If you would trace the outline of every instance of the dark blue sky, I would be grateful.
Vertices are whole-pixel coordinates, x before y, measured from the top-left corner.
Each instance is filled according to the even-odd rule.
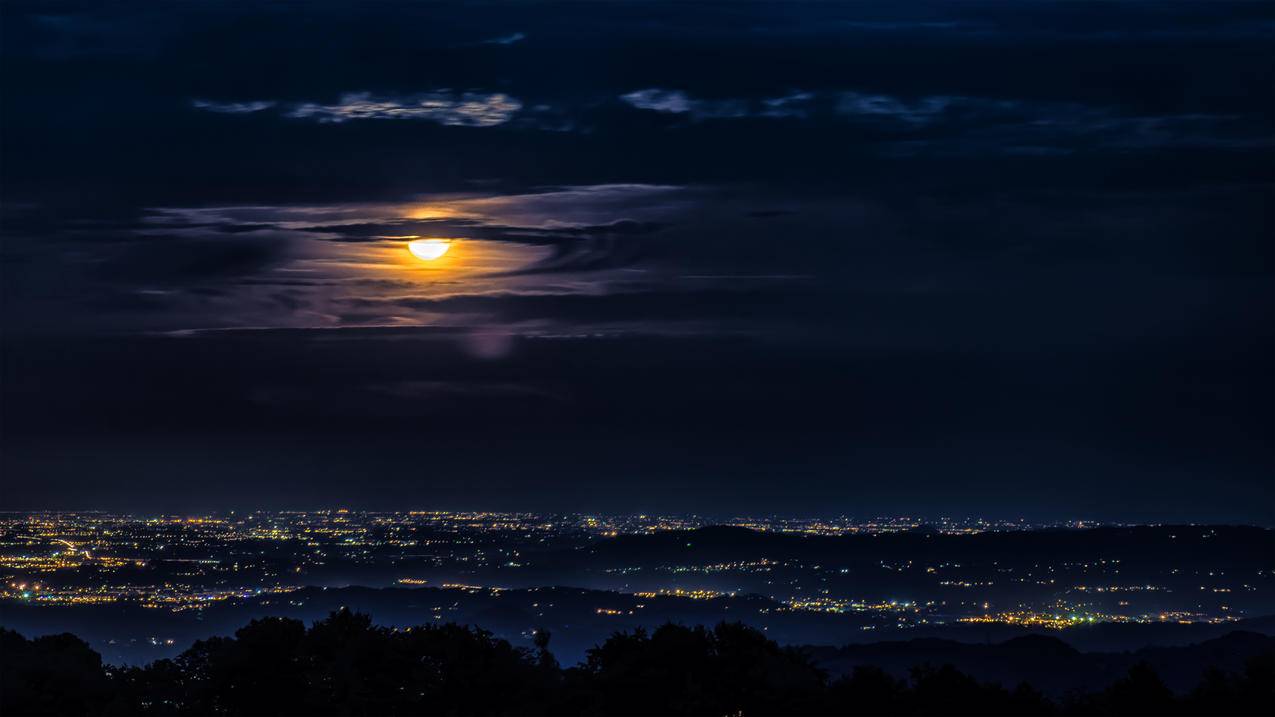
[[[230,3],[5,2],[0,8],[0,153],[4,508],[434,507],[1027,516],[1272,522],[1275,500],[1275,293],[1271,282],[1275,11],[1270,3]],[[414,237],[448,241],[446,256],[423,263],[405,249]]]

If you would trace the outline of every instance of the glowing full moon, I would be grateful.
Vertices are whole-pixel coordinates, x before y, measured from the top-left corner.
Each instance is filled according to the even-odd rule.
[[[431,261],[439,258],[446,254],[450,248],[450,242],[444,240],[434,239],[420,239],[409,242],[407,246],[410,252],[419,259],[427,261]]]

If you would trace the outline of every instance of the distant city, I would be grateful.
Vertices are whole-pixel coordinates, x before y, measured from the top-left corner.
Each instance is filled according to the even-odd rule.
[[[453,621],[480,624],[516,641],[529,639],[537,628],[553,625],[567,654],[615,630],[667,622],[743,620],[787,642],[840,642],[992,627],[1074,631],[1110,623],[1222,625],[1275,612],[1275,567],[1270,560],[1270,532],[1260,528],[1201,526],[1138,526],[907,517],[827,518],[603,515],[425,511],[391,512],[329,511],[138,516],[93,511],[0,514],[0,594],[4,623],[35,631],[73,623],[110,660],[133,662],[173,654],[198,638],[252,615],[278,613],[314,617],[352,602],[387,624]]]

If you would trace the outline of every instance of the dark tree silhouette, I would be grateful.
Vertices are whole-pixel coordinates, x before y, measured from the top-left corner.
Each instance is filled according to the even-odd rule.
[[[547,629],[541,628],[537,628],[534,633],[533,639],[533,643],[537,651],[537,662],[541,669],[550,672],[555,672],[559,669],[559,665],[556,659],[548,649],[551,639],[551,633]]]
[[[100,656],[83,641],[70,634],[51,635],[28,640],[12,630],[0,628],[0,713],[9,714],[47,715],[82,714],[90,712],[110,698],[111,685],[103,668]]]
[[[1220,714],[1243,715],[1268,715],[1275,704],[1275,654],[1267,654],[1249,660],[1243,673],[1239,675],[1228,674],[1216,669],[1208,670],[1200,684],[1184,700],[1184,712],[1190,714],[1206,714],[1211,711]]]
[[[849,675],[833,682],[829,687],[826,698],[829,713],[860,714],[889,714],[897,712],[908,696],[908,686],[904,681],[894,678],[879,667],[869,666],[859,666]]]
[[[1241,675],[1209,671],[1194,691],[1180,699],[1143,663],[1101,692],[1076,696],[1057,706],[1028,684],[1013,689],[982,683],[950,665],[918,665],[906,681],[875,667],[858,667],[849,675],[830,682],[802,651],[781,647],[755,629],[736,623],[711,628],[664,625],[653,631],[619,632],[588,652],[585,663],[563,670],[549,650],[550,633],[538,630],[531,649],[519,648],[480,629],[450,624],[398,629],[375,626],[369,617],[342,609],[308,628],[296,620],[273,618],[254,620],[231,636],[201,640],[177,657],[141,667],[107,668],[85,642],[67,634],[30,639],[0,628],[0,713],[7,715],[707,715],[962,715],[1137,714],[1264,715],[1275,702],[1275,657],[1268,653],[1250,661]]]
[[[1113,684],[1098,697],[1101,711],[1106,713],[1126,715],[1165,715],[1174,714],[1179,711],[1173,694],[1148,664],[1141,663],[1131,668],[1127,676]]]
[[[913,668],[910,700],[913,711],[922,714],[984,715],[1048,714],[1053,708],[1039,693],[1027,686],[1020,686],[1012,694],[1000,685],[981,683],[948,664],[937,668],[926,665]]]
[[[591,650],[574,684],[588,695],[584,711],[620,715],[653,714],[766,714],[810,711],[823,684],[823,675],[797,651],[783,649],[754,629],[738,624],[722,624],[711,630],[702,627],[690,628],[669,624],[659,628],[649,635],[643,630],[616,634],[600,646]]]

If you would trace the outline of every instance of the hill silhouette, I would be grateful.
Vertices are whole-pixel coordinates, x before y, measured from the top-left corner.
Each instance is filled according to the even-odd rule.
[[[1011,685],[1025,682],[1055,698],[1082,691],[1099,691],[1110,687],[1117,678],[1139,664],[1149,665],[1169,690],[1184,695],[1197,685],[1201,675],[1211,669],[1233,672],[1243,672],[1247,661],[1275,652],[1275,638],[1259,634],[1236,631],[1222,637],[1193,645],[1141,649],[1127,652],[1081,652],[1058,638],[1040,635],[1018,637],[996,644],[972,644],[940,639],[919,639],[846,646],[839,648],[807,648],[806,653],[821,667],[834,676],[848,674],[860,666],[875,666],[898,678],[906,677],[917,664],[953,664],[980,681]]]
[[[10,630],[0,630],[0,712],[17,715],[367,715],[439,714],[444,715],[552,714],[574,715],[995,714],[1265,714],[1275,695],[1275,650],[1269,637],[1240,633],[1189,648],[1159,648],[1123,656],[1122,670],[1049,637],[1026,637],[981,647],[931,639],[848,647],[820,659],[807,650],[781,647],[762,632],[739,623],[721,623],[711,628],[667,624],[655,629],[618,632],[589,651],[583,663],[563,669],[550,652],[551,636],[543,630],[535,635],[534,648],[518,648],[482,629],[446,624],[397,629],[375,625],[369,616],[342,609],[310,625],[288,618],[255,619],[230,636],[201,640],[173,659],[158,660],[144,667],[108,667],[85,642],[69,634],[28,639]],[[1050,696],[1009,669],[998,681],[977,674],[994,665],[1031,665],[1043,675],[1050,670],[1104,669],[1115,679],[1099,689]],[[1194,688],[1178,695],[1161,681],[1158,668],[1188,669],[1202,667]],[[837,659],[844,670],[825,670]],[[869,658],[886,662],[884,667],[865,662]]]

